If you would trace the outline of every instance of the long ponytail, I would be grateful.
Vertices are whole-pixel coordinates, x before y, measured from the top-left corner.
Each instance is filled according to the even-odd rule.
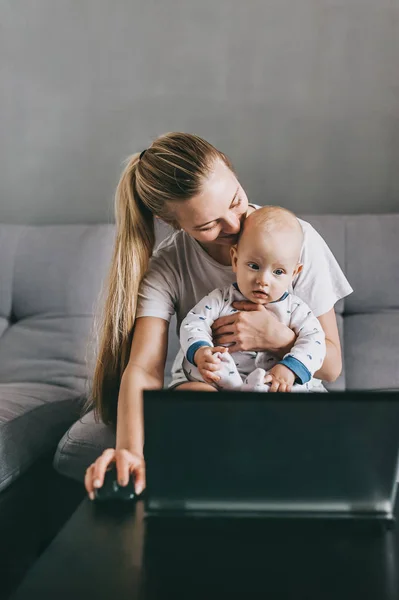
[[[226,156],[200,137],[185,133],[173,132],[158,137],[144,153],[132,155],[128,161],[120,179],[115,195],[116,240],[107,285],[107,296],[104,307],[91,393],[87,408],[94,406],[96,415],[106,424],[116,425],[117,403],[121,377],[128,363],[137,307],[139,286],[148,266],[155,242],[154,215],[176,228],[180,228],[169,209],[168,203],[186,200],[200,193],[204,180],[208,176],[217,160],[221,160],[231,169],[231,163]]]
[[[151,257],[155,241],[154,222],[154,215],[143,203],[137,193],[135,178],[139,154],[135,154],[128,160],[117,187],[115,199],[116,238],[107,285],[108,293],[104,307],[97,361],[93,377],[92,392],[96,414],[105,424],[116,424],[117,401],[121,377],[128,363],[133,329],[137,307],[138,289]]]

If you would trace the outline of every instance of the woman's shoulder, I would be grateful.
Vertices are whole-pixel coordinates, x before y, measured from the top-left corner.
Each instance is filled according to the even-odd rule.
[[[188,236],[183,230],[179,230],[173,232],[165,237],[155,248],[153,254],[154,257],[169,256],[170,258],[173,254],[177,254],[183,251],[187,251],[188,239],[187,241]]]

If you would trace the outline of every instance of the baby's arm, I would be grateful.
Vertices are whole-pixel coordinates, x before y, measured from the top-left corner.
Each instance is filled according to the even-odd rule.
[[[284,365],[293,371],[296,377],[295,382],[301,384],[308,382],[323,363],[326,352],[325,335],[322,326],[309,307],[309,306],[297,297],[292,297],[291,308],[291,317],[289,325],[297,336],[296,342],[291,349],[278,364]]]
[[[180,333],[180,341],[182,349],[186,358],[189,362],[197,367],[205,381],[210,383],[219,381],[219,376],[212,372],[217,370],[220,360],[215,354],[217,352],[227,352],[227,348],[221,347],[214,347],[212,339],[212,332],[211,327],[214,321],[219,317],[224,304],[223,301],[224,295],[223,290],[217,289],[203,298],[187,315],[181,324]]]

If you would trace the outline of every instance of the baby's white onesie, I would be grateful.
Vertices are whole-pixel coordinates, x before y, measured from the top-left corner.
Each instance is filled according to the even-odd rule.
[[[326,354],[325,335],[320,323],[306,303],[296,296],[287,292],[278,300],[267,304],[266,309],[272,311],[280,321],[292,329],[297,336],[296,342],[289,352],[280,360],[269,352],[243,351],[219,354],[221,361],[221,369],[216,373],[222,377],[217,385],[218,389],[252,389],[256,391],[268,391],[269,386],[263,384],[264,375],[276,364],[283,364],[292,370],[296,376],[292,391],[326,391],[320,380],[313,378],[314,373],[322,366]],[[180,341],[185,358],[183,364],[184,371],[188,379],[196,381],[204,381],[194,362],[195,352],[202,346],[213,346],[211,326],[217,318],[237,312],[232,306],[233,302],[248,300],[240,292],[236,283],[220,289],[216,289],[202,299],[187,315],[180,327]]]

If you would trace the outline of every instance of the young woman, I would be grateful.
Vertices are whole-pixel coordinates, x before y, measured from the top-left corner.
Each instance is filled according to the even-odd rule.
[[[106,469],[110,462],[116,461],[119,483],[127,484],[130,472],[135,474],[137,494],[145,488],[145,468],[143,448],[142,390],[162,388],[163,384],[170,318],[176,311],[178,327],[189,310],[205,295],[215,288],[231,284],[234,280],[230,256],[230,246],[235,243],[243,221],[257,206],[248,204],[248,199],[235,174],[228,157],[204,140],[191,134],[171,133],[160,137],[146,150],[129,158],[116,190],[116,239],[109,280],[108,296],[104,311],[103,329],[93,383],[93,401],[95,409],[104,423],[116,425],[116,449],[109,448],[86,470],[85,485],[91,499],[95,487],[101,487]],[[302,271],[293,282],[293,292],[308,304],[320,321],[326,336],[327,353],[323,365],[314,376],[332,382],[339,376],[342,366],[340,345],[334,308],[335,302],[353,291],[324,240],[309,223],[300,220],[305,238],[301,254]],[[267,350],[282,356],[292,347],[296,335],[263,307],[249,302],[236,304],[237,313],[214,322],[214,345],[230,343],[233,350]],[[181,368],[182,358],[181,352],[174,362],[172,386],[177,390],[185,389],[215,391],[213,387],[205,383],[188,382]],[[154,218],[160,218],[177,230],[163,242],[154,253]]]

